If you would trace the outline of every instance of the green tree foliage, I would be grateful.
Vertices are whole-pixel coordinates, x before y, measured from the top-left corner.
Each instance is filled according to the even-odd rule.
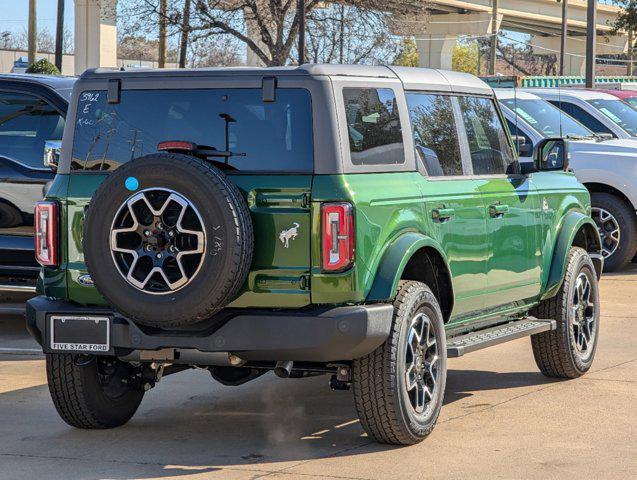
[[[400,50],[398,54],[394,59],[392,63],[395,65],[402,66],[417,67],[419,64],[419,58],[416,43],[413,39],[408,38],[404,39]]]
[[[459,44],[454,47],[452,55],[452,69],[456,71],[474,74],[478,74],[478,46],[474,41],[473,43],[463,44]]]
[[[60,75],[60,72],[57,67],[46,59],[40,59],[32,64],[26,71],[26,73],[56,75]]]
[[[635,47],[635,34],[637,31],[637,0],[617,0],[613,2],[622,8],[615,21],[612,25],[613,29],[611,33],[616,34],[622,31],[627,32],[629,37],[628,54],[629,61],[627,75],[633,75],[633,66]]]
[[[637,32],[637,0],[618,0],[613,2],[622,8],[615,21],[612,25],[613,27],[613,33],[618,33],[620,30]]]

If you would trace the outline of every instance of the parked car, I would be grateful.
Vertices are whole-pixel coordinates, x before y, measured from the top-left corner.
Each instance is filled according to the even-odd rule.
[[[55,175],[55,160],[62,138],[67,108],[75,78],[32,75],[0,74],[0,290],[3,298],[35,292],[35,284],[40,268],[34,257],[34,213],[35,203],[43,198],[43,191]],[[49,160],[45,163],[45,151]]]
[[[616,89],[597,89],[597,91],[611,95],[616,97],[631,105],[633,107],[637,107],[637,89],[623,89],[620,88]]]
[[[526,141],[519,147],[520,161],[533,162],[533,147],[546,138],[561,136],[570,139],[571,166],[576,176],[591,192],[592,216],[598,226],[601,236],[606,271],[617,270],[630,262],[637,252],[637,141],[630,139],[608,139],[600,137],[550,103],[531,93],[506,88],[495,90],[511,133],[521,137]]]
[[[613,138],[621,138],[632,139],[637,138],[637,110],[627,103],[612,95],[595,90],[567,88],[560,89],[554,88],[530,88],[522,90],[536,95],[550,102],[565,112],[595,133],[609,136]]]
[[[593,363],[599,328],[598,278],[603,266],[600,236],[591,217],[589,192],[568,169],[568,143],[561,138],[539,141],[535,163],[521,168],[491,88],[472,75],[402,67],[306,65],[297,68],[221,69],[162,71],[89,70],[76,83],[57,176],[37,210],[38,242],[35,252],[43,266],[38,296],[27,303],[28,329],[45,351],[49,388],[58,412],[68,424],[82,429],[122,426],[135,414],[145,392],[165,376],[197,365],[225,385],[240,385],[271,370],[283,378],[330,373],[332,389],[352,388],[360,422],[371,439],[392,444],[413,444],[425,438],[434,427],[444,398],[447,358],[529,335],[537,364],[547,377],[575,378],[585,373]]]

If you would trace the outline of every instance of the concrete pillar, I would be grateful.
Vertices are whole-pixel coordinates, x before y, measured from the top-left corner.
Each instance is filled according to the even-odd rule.
[[[416,43],[419,56],[419,66],[423,67],[447,70],[452,70],[452,58],[453,50],[457,42],[457,37],[449,35],[441,37],[437,35],[424,35],[416,39]]]
[[[103,67],[117,67],[117,45],[116,12],[117,0],[75,0],[75,73],[80,74],[88,68]]]
[[[267,54],[267,49],[261,39],[259,26],[252,16],[252,12],[246,8],[244,11],[244,21],[246,26],[248,37],[254,41],[261,49],[261,50]],[[265,66],[264,62],[248,47],[246,45],[246,66],[261,67]],[[269,30],[272,32],[274,28],[274,24]]]
[[[456,13],[425,15],[420,18],[412,16],[408,17],[395,14],[392,24],[393,33],[398,35],[415,37],[419,55],[419,66],[443,69],[452,69],[452,54],[458,38],[462,36],[476,37],[488,35],[492,32],[492,18],[489,12],[480,13],[460,14]],[[497,28],[499,29],[502,19],[502,14],[498,14]]]
[[[579,36],[577,37],[567,37],[564,74],[566,76],[585,76],[585,60],[586,46],[585,37]],[[596,51],[597,55],[604,54],[618,54],[625,53],[627,49],[627,38],[623,36],[598,37],[598,39]],[[559,55],[561,38],[559,37],[552,37],[532,36],[530,44],[533,49],[533,53],[540,55]]]

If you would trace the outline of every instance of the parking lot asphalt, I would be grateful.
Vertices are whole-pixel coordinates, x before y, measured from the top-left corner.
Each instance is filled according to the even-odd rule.
[[[0,479],[82,479],[175,478],[184,479],[219,478],[229,479],[356,478],[637,478],[637,264],[629,271],[604,277],[601,284],[602,304],[601,336],[595,363],[585,378],[559,382],[542,377],[534,363],[528,338],[522,339],[451,360],[444,408],[434,433],[420,445],[402,448],[374,444],[364,434],[355,414],[351,392],[330,392],[326,377],[282,380],[270,374],[240,387],[226,387],[214,382],[206,371],[189,371],[165,378],[146,396],[137,415],[123,428],[105,431],[83,431],[71,429],[59,419],[49,398],[42,356],[37,355],[37,345],[28,339],[20,317],[0,317]]]

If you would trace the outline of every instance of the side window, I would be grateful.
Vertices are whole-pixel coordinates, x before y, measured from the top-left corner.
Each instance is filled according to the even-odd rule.
[[[484,175],[513,173],[517,167],[517,162],[507,138],[507,134],[498,114],[493,100],[489,98],[477,97],[459,97],[459,102],[470,150],[474,175]]]
[[[561,109],[566,113],[577,120],[589,129],[596,133],[613,133],[606,126],[590,114],[580,107],[570,102],[552,100],[549,102]]]
[[[352,164],[358,165],[400,164],[404,163],[404,150],[400,120],[394,90],[387,88],[344,88],[343,92]]]
[[[463,174],[461,154],[451,97],[437,94],[409,93],[407,99],[414,136],[416,155],[417,160],[424,166],[429,176],[455,176]]]
[[[49,140],[61,140],[64,127],[64,119],[54,108],[43,100],[31,95],[20,93],[0,92],[0,155],[27,165],[33,168],[43,168],[44,143]]]

